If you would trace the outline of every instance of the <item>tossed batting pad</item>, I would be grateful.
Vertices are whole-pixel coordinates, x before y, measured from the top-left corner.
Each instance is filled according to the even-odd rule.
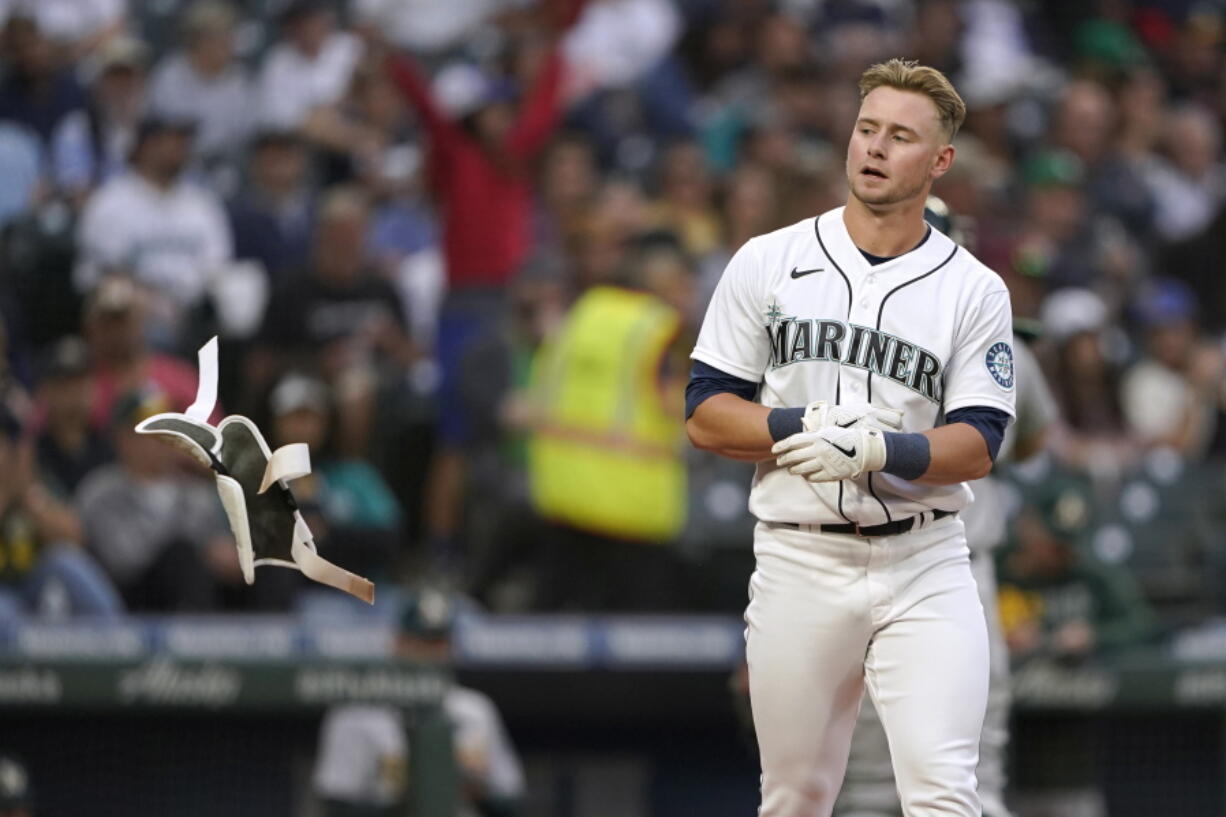
[[[250,586],[255,580],[255,566],[273,565],[297,569],[311,579],[346,592],[368,603],[373,603],[374,586],[370,581],[342,569],[319,556],[309,529],[299,511],[288,483],[311,472],[308,447],[304,444],[290,444],[271,452],[260,430],[248,418],[237,415],[226,417],[215,427],[207,422],[215,403],[217,368],[217,343],[215,337],[199,350],[200,378],[196,402],[184,413],[164,413],[148,418],[135,427],[138,433],[153,435],[183,451],[213,470],[218,490],[237,544],[239,559],[245,582]]]

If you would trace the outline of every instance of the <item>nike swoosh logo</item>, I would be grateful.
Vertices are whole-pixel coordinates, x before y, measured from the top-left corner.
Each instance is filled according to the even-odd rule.
[[[836,423],[835,425],[840,428],[846,429],[854,425],[858,421],[853,419],[845,423]]]
[[[831,445],[837,450],[848,458],[854,458],[856,455],[856,450],[854,446],[849,449],[843,447],[835,443],[831,442]]]
[[[792,279],[796,279],[815,273],[823,271],[824,268],[817,268],[805,270],[799,270],[798,268],[794,267],[790,274]]]

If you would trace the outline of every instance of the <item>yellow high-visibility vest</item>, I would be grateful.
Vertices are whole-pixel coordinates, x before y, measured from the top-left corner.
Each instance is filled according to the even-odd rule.
[[[532,501],[539,514],[585,531],[625,539],[664,543],[679,534],[686,518],[686,476],[681,451],[685,431],[679,412],[669,413],[662,404],[658,378],[660,363],[682,322],[677,311],[652,295],[601,285],[588,291],[575,303],[558,334],[543,345],[534,364],[531,391],[536,423],[527,448]]]

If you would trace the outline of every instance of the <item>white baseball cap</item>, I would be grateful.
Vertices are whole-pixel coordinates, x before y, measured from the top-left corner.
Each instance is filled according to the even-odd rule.
[[[1108,309],[1101,297],[1089,289],[1070,287],[1056,290],[1047,296],[1040,309],[1040,318],[1046,335],[1057,342],[1061,342],[1074,335],[1085,332],[1096,332],[1105,328],[1108,320]]]
[[[469,62],[453,62],[442,68],[431,83],[434,97],[441,107],[454,119],[461,119],[474,113],[489,104],[509,97],[509,86],[494,80],[477,66]]]

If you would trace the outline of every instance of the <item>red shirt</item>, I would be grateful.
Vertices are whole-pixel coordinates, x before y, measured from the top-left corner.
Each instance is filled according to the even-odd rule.
[[[137,384],[121,380],[115,371],[98,368],[93,369],[93,386],[91,423],[94,428],[104,430],[110,427],[116,401],[132,388],[153,387],[164,395],[169,405],[167,411],[183,412],[195,401],[198,377],[197,368],[172,356],[152,353],[147,359]],[[222,419],[221,407],[217,406],[208,421],[215,424]]]
[[[429,180],[442,212],[443,252],[451,289],[498,287],[506,283],[521,267],[531,250],[532,183],[529,162],[546,143],[558,122],[562,61],[556,48],[520,107],[503,149],[503,161],[497,161],[457,123],[450,120],[439,110],[418,70],[406,58],[392,58],[388,64],[389,74],[419,114],[430,138]]]

